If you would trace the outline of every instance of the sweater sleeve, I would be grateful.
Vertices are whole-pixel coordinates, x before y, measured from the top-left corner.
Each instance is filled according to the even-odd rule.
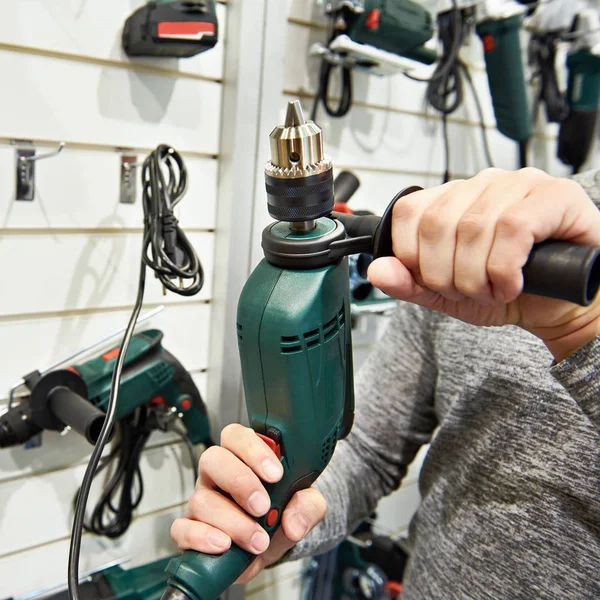
[[[600,431],[600,336],[598,336],[560,362],[551,367],[550,372],[554,377],[567,391],[590,420],[599,433]]]
[[[315,485],[325,496],[328,507],[326,519],[286,556],[285,561],[325,552],[341,542],[358,524],[372,513],[380,499],[399,487],[401,482],[420,447],[430,441],[437,423],[433,403],[436,370],[430,332],[434,314],[416,306],[401,302],[383,337],[359,371],[355,384],[356,409],[354,426],[348,438],[339,442],[330,463]]]

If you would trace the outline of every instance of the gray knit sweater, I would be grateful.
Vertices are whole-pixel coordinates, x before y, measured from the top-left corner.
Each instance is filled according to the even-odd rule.
[[[502,599],[600,599],[600,339],[596,339],[557,365],[541,340],[517,327],[487,328],[471,326],[457,320],[402,302],[385,333],[356,378],[356,423],[348,439],[339,443],[331,463],[316,484],[328,501],[328,514],[324,522],[293,550],[286,560],[324,552],[337,544],[375,509],[379,499],[398,488],[420,446],[432,442],[420,472],[419,489],[423,500],[409,527],[411,559],[405,575],[403,600]],[[600,174],[589,173],[578,179],[597,204],[600,197]]]

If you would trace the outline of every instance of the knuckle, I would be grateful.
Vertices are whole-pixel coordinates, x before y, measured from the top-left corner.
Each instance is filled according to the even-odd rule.
[[[213,446],[206,449],[201,455],[199,461],[199,470],[204,471],[208,470],[211,465],[218,464],[218,456],[222,448],[218,446]]]
[[[396,201],[392,211],[392,216],[394,221],[402,221],[410,219],[417,215],[417,206],[414,200],[409,200],[409,196]]]
[[[251,490],[255,487],[255,477],[249,472],[242,471],[233,475],[230,485],[232,493],[237,495],[241,494],[245,494]]]
[[[486,230],[487,223],[485,217],[481,214],[477,214],[472,212],[468,212],[462,217],[457,226],[457,232],[458,236],[462,242],[469,243],[478,239],[483,235]]]
[[[518,175],[522,177],[533,180],[540,179],[545,179],[549,176],[545,172],[537,168],[533,167],[524,167],[518,171]]]
[[[497,282],[502,281],[508,281],[512,279],[514,275],[514,271],[505,263],[493,261],[488,262],[487,270],[488,274],[491,279]]]
[[[526,231],[529,225],[528,221],[524,216],[517,212],[511,211],[513,212],[506,212],[499,217],[497,223],[497,229],[500,233],[512,236],[518,235]]]
[[[481,178],[489,179],[498,177],[503,176],[506,172],[505,170],[497,167],[489,167],[480,171],[476,177]]]
[[[243,429],[245,429],[244,427],[236,423],[231,423],[224,427],[221,433],[221,445],[226,447],[230,441],[238,437]]]
[[[188,502],[188,512],[191,518],[199,520],[206,512],[210,494],[205,488],[199,488],[193,493]]]
[[[419,227],[419,232],[420,236],[427,240],[435,240],[441,235],[447,226],[448,221],[443,214],[438,211],[440,210],[427,209],[422,218]]]
[[[480,283],[472,279],[463,277],[461,278],[456,278],[455,282],[455,286],[459,293],[467,297],[472,298],[477,296],[482,293],[482,287]]]

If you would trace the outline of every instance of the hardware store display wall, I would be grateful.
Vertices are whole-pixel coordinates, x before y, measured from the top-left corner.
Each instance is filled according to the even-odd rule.
[[[179,216],[205,267],[206,284],[199,296],[185,299],[170,293],[165,296],[153,276],[148,276],[145,312],[163,303],[167,308],[147,325],[165,331],[164,344],[192,374],[205,398],[214,421],[218,427],[219,399],[207,397],[213,282],[213,248],[216,222],[225,24],[227,13],[224,3],[217,5],[222,37],[215,49],[189,60],[130,60],[121,52],[120,35],[125,18],[142,3],[137,0],[29,0],[3,3],[0,25],[0,72],[3,83],[0,105],[0,262],[3,272],[0,299],[0,337],[3,347],[0,375],[0,412],[4,407],[9,386],[28,372],[50,364],[126,324],[136,296],[142,225],[141,185],[134,205],[120,204],[120,149],[134,150],[140,162],[158,143],[169,143],[182,153],[189,171],[190,186]],[[0,459],[0,598],[21,595],[65,581],[73,497],[82,477],[91,447],[73,433],[63,437],[46,433],[42,448],[3,450]],[[131,529],[122,539],[113,542],[84,535],[81,572],[125,558],[135,565],[177,552],[169,537],[169,527],[193,489],[191,465],[185,448],[172,436],[154,434],[142,459],[146,492]],[[15,202],[15,152],[12,139],[32,140],[41,155],[65,141],[63,153],[36,164],[36,196],[33,202]]]
[[[430,110],[426,115],[422,109],[425,84],[413,81],[401,75],[383,78],[360,73],[354,76],[354,106],[344,119],[331,119],[320,106],[317,120],[324,130],[325,151],[332,156],[335,170],[350,169],[360,178],[361,186],[349,205],[355,209],[370,209],[380,214],[397,192],[407,185],[433,186],[442,182],[444,167],[444,153],[441,122]],[[306,0],[288,0],[286,8],[287,24],[282,32],[272,34],[286,48],[279,80],[281,92],[279,119],[284,119],[286,101],[300,99],[306,113],[310,114],[317,82],[318,61],[307,57],[311,43],[325,41],[324,21],[314,2]],[[465,94],[465,106],[450,117],[451,173],[455,178],[471,176],[486,167],[476,106],[467,87]],[[493,158],[497,167],[515,170],[518,166],[516,143],[502,136],[495,128],[480,39],[474,36],[469,46],[463,49],[463,56],[471,66],[471,72],[485,112],[486,128]],[[419,502],[417,478],[426,447],[418,456],[399,490],[381,502],[378,511],[381,529],[399,536],[405,533],[410,519]],[[286,600],[300,597],[302,564],[297,564],[267,572],[249,585],[250,590],[260,590],[260,600]],[[541,124],[531,145],[531,164],[556,176],[568,175],[569,170],[555,158],[557,125]],[[357,366],[362,362],[385,326],[385,318],[369,317],[354,334],[354,349]],[[254,233],[255,239],[269,220],[266,210],[257,203]],[[600,167],[600,152],[595,151],[587,167]],[[334,72],[331,88],[334,96],[339,75]],[[435,10],[435,0],[421,3]],[[357,398],[357,402],[369,400]]]

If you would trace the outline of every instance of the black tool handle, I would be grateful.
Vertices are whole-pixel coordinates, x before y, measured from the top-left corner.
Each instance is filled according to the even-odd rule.
[[[347,203],[360,186],[360,181],[354,174],[348,171],[341,171],[334,180],[334,198],[336,203]]]
[[[78,433],[83,436],[92,444],[96,444],[105,419],[105,414],[95,407],[92,403],[70,389],[63,386],[59,386],[51,390],[48,396],[48,401],[49,407],[53,414],[63,423],[69,426]]]
[[[527,262],[523,269],[524,281],[524,293],[564,300],[584,306],[590,305],[597,293],[600,286],[600,247],[575,244],[563,241],[549,240],[533,246]],[[373,257],[393,256],[392,241],[392,225],[393,207],[399,199],[422,188],[413,186],[400,191],[388,206],[373,237]],[[358,228],[358,223],[352,223],[353,230]]]

